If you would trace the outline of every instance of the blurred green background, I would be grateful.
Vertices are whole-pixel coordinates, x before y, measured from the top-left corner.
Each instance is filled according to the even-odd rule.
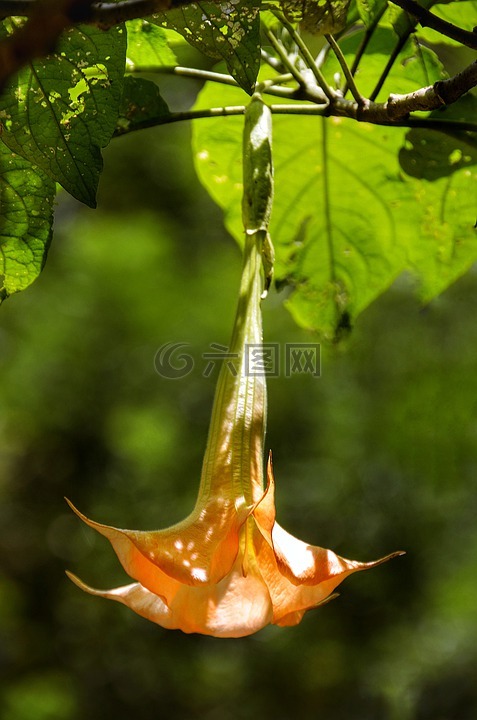
[[[300,538],[353,558],[369,561],[399,548],[408,555],[344,582],[339,599],[307,615],[296,629],[269,627],[249,639],[223,640],[165,631],[116,604],[84,595],[63,575],[66,567],[95,587],[122,585],[127,580],[108,543],[73,517],[62,497],[66,495],[91,518],[124,527],[148,529],[170,525],[190,512],[197,490],[216,377],[203,378],[210,343],[228,343],[241,267],[240,252],[223,229],[221,216],[195,178],[189,146],[189,125],[160,128],[114,141],[107,149],[97,211],[85,209],[63,195],[59,198],[55,239],[45,271],[33,288],[5,303],[0,312],[0,718],[4,720],[97,720],[105,718],[233,720],[332,717],[356,720],[474,720],[477,716],[477,322],[477,277],[472,272],[424,310],[413,297],[413,279],[403,278],[364,314],[342,347],[323,350],[321,379],[306,374],[270,379],[268,447],[273,448],[279,522]],[[281,342],[317,342],[315,337],[295,327],[282,304],[286,293],[273,292],[264,304],[265,340]],[[196,366],[187,377],[175,381],[162,378],[154,370],[154,354],[163,344],[187,342]]]

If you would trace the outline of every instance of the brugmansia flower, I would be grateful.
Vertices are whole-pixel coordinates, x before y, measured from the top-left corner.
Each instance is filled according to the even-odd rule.
[[[271,164],[267,110],[257,98],[252,103],[255,115],[247,120],[251,127],[246,139],[250,144],[244,158],[244,221],[246,232],[242,281],[230,349],[238,358],[236,376],[224,363],[219,376],[198,496],[194,510],[185,520],[169,528],[150,532],[119,529],[92,521],[71,506],[82,520],[109,540],[126,572],[136,582],[110,590],[95,590],[68,572],[69,576],[85,592],[122,603],[140,615],[166,628],[223,637],[238,637],[252,634],[270,623],[286,627],[299,623],[306,611],[325,602],[344,578],[357,571],[373,567],[392,556],[368,563],[347,560],[326,549],[309,545],[286,532],[275,520],[274,481],[270,457],[268,461],[266,488],[263,481],[263,451],[266,411],[266,386],[263,372],[253,373],[249,362],[252,350],[260,354],[262,343],[261,299],[264,281],[262,275],[263,253],[268,242],[267,228],[271,198]],[[254,172],[258,164],[260,175],[247,177],[247,169]]]

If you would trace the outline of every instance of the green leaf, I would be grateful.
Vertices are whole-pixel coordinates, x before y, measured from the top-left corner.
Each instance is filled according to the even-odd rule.
[[[373,23],[381,14],[387,5],[387,0],[356,0],[359,15],[366,27],[370,27]]]
[[[269,10],[265,10],[260,12],[260,19],[262,28],[269,29],[275,31],[282,28],[282,24],[275,14]]]
[[[290,294],[285,303],[299,324],[317,330],[325,337],[332,338],[344,326],[351,322],[405,270],[420,278],[420,295],[427,300],[443,290],[477,259],[474,224],[477,181],[475,165],[451,151],[453,174],[432,179],[407,175],[399,163],[399,153],[405,142],[406,129],[386,128],[342,119],[273,115],[273,141],[275,172],[275,197],[270,229],[276,252],[275,276],[279,285],[288,285]],[[240,243],[243,236],[241,217],[241,138],[243,121],[236,117],[202,120],[193,124],[196,165],[200,179],[214,200],[223,208],[228,229]],[[218,89],[207,83],[198,100],[199,107],[243,104],[244,98],[234,87]]]
[[[160,124],[161,120],[170,117],[170,112],[167,104],[161,96],[159,89],[155,83],[146,79],[127,76],[124,82],[124,89],[116,131],[117,135],[150,126]]]
[[[293,22],[298,22],[309,32],[313,34],[339,33],[346,26],[348,10],[350,5],[351,0],[282,0],[282,8],[286,16]]]
[[[418,274],[420,282],[419,292],[422,299],[427,302],[446,289],[456,279],[469,269],[477,257],[475,219],[476,215],[477,179],[477,156],[476,149],[456,139],[447,138],[439,133],[426,133],[424,138],[421,132],[411,131],[406,134],[406,143],[400,153],[401,166],[423,180],[412,182],[415,192],[415,203],[420,207],[418,235],[408,246],[408,266]],[[415,161],[420,153],[422,160],[409,166],[408,162],[411,157]],[[422,149],[426,150],[422,159]]]
[[[259,5],[253,8],[248,0],[232,0],[223,3],[197,2],[179,9],[153,15],[150,20],[180,33],[193,46],[210,57],[224,60],[230,73],[241,87],[249,94],[253,92],[260,64],[260,28]]]
[[[459,124],[472,124],[472,130],[477,132],[477,96],[472,93],[467,93],[461,97],[451,105],[441,108],[431,113],[430,118],[455,124],[454,129],[459,130]],[[474,142],[476,141],[476,137],[474,133]]]
[[[0,114],[4,127],[3,140],[11,149],[39,167],[75,197],[89,206],[94,207],[97,187],[102,167],[101,148],[107,145],[115,128],[122,91],[126,46],[126,33],[124,27],[118,26],[105,32],[93,27],[82,26],[70,30],[62,36],[55,53],[24,68],[10,82],[0,101]]]
[[[401,166],[408,175],[432,181],[451,176],[459,169],[467,168],[477,164],[477,138],[468,137],[463,133],[453,137],[441,132],[431,132],[418,128],[409,130],[406,136],[404,146],[400,149],[399,158]],[[474,205],[477,213],[476,198],[472,198]]]
[[[51,237],[53,217],[53,202],[55,194],[55,184],[47,175],[20,156],[10,151],[0,139],[0,303],[8,296],[29,286],[38,276],[44,265]]]
[[[127,32],[127,61],[134,66],[173,66],[177,65],[177,58],[169,45],[166,31],[162,28],[145,20],[140,19],[137,19],[126,22]]]

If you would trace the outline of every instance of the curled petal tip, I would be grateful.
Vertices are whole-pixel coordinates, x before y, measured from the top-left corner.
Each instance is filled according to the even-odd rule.
[[[74,574],[67,570],[66,569],[65,573],[70,580],[78,587],[82,590],[92,595],[95,595],[100,597],[104,597],[107,593],[112,591],[101,591],[91,587],[85,583]]]
[[[97,522],[90,519],[85,515],[77,508],[74,505],[69,499],[65,497],[65,500],[71,509],[85,524],[103,534],[107,534],[103,531],[113,530],[114,531],[118,529]]]
[[[402,550],[398,550],[400,551],[396,551],[383,558],[383,562],[394,558],[400,556],[406,555],[406,551]]]
[[[400,550],[389,554],[375,561],[369,562],[370,563],[365,563],[365,567],[375,567],[399,556],[405,555],[407,553],[404,551]]]
[[[326,597],[315,605],[314,607],[317,608],[317,607],[321,607],[326,604],[327,604],[331,601],[338,598],[341,594],[338,592],[333,592],[333,593]]]
[[[87,592],[91,592],[92,589],[80,580],[76,575],[71,572],[65,569],[65,573],[70,580],[78,587],[83,590]]]
[[[73,512],[84,521],[87,522],[88,519],[81,513],[67,497],[63,497],[68,505]]]

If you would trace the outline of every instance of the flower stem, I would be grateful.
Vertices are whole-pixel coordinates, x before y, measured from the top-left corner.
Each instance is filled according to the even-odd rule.
[[[219,375],[200,486],[198,505],[207,497],[228,487],[233,487],[232,499],[237,510],[242,506],[250,508],[259,501],[263,493],[263,448],[266,420],[266,386],[263,351],[261,302],[264,285],[263,266],[266,274],[265,283],[270,280],[273,261],[268,231],[273,195],[273,172],[271,138],[271,112],[256,92],[246,109],[243,138],[243,186],[242,213],[245,235],[243,267],[238,302],[228,356],[229,362],[222,363]]]
[[[263,442],[266,418],[266,387],[264,375],[250,372],[250,361],[254,352],[262,349],[262,321],[260,304],[263,287],[261,247],[264,239],[263,232],[245,236],[244,256],[239,296],[231,340],[227,355],[229,361],[222,361],[215,395],[211,422],[203,465],[198,502],[204,497],[209,496],[212,488],[232,483],[234,490],[234,500],[237,507],[244,504],[250,506],[259,499],[263,490]]]

